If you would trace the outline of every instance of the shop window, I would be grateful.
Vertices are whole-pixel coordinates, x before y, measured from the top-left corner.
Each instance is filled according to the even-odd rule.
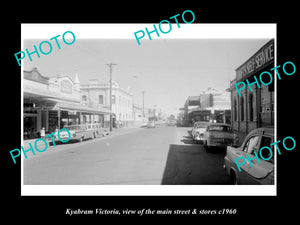
[[[263,136],[262,137],[260,148],[261,146],[261,148],[265,146],[270,146],[272,151],[271,153],[269,150],[262,150],[260,154],[261,154],[263,158],[268,158],[272,157],[268,161],[274,164],[274,157],[271,156],[274,156],[274,145],[271,146],[271,145],[272,142],[273,144],[273,139],[271,137]]]
[[[29,117],[24,117],[23,121],[24,131],[24,139],[35,138],[37,137],[37,117],[33,116]]]
[[[240,116],[242,122],[243,120],[244,122],[244,98],[242,95],[240,102],[241,118]]]
[[[253,94],[250,94],[249,97],[249,120],[252,121],[253,121],[254,109],[253,105],[254,97],[253,99]]]
[[[99,96],[99,104],[104,104],[104,100],[103,95],[99,95],[98,98]]]
[[[235,97],[234,100],[234,112],[233,110],[234,116],[234,121],[237,121],[237,113],[238,115],[237,111],[238,113],[237,108],[237,103]]]
[[[250,138],[249,138],[245,145],[243,149],[243,151],[249,154],[253,154],[253,152],[259,150],[258,148],[259,140],[259,136],[254,136]]]

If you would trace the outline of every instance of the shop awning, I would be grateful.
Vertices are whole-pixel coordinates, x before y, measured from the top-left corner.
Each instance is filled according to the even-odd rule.
[[[99,106],[97,107],[93,107],[79,103],[64,101],[59,99],[49,98],[48,98],[43,99],[47,101],[47,108],[53,110],[59,110],[57,109],[64,110],[70,110],[85,113],[106,114],[113,114],[113,112],[106,108]]]
[[[197,107],[198,108],[188,109],[188,113],[199,112],[204,112],[209,110],[207,108],[203,108]]]
[[[221,110],[219,111],[231,110],[231,107],[226,105],[222,106],[222,105],[218,106],[208,107],[205,109],[210,110],[214,110],[212,111],[216,110],[214,111]]]

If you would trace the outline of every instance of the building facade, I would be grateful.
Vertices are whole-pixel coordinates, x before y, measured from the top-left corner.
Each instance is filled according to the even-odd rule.
[[[126,126],[132,124],[134,120],[133,109],[133,96],[129,88],[125,89],[121,87],[116,81],[112,81],[112,102],[113,122],[115,127],[117,121],[122,122],[122,124]],[[81,94],[81,103],[89,105],[99,105],[105,108],[110,109],[110,87],[109,83],[101,83],[96,79],[90,80],[88,84],[83,84],[80,86]]]
[[[209,88],[198,96],[192,96],[188,97],[185,103],[184,108],[184,115],[183,117],[185,122],[192,124],[196,121],[213,121],[221,123],[225,123],[230,124],[231,122],[231,111],[230,94],[225,91],[221,91]]]
[[[236,75],[235,79],[231,81],[229,90],[231,95],[231,106],[232,110],[231,112],[233,129],[239,131],[247,133],[253,129],[266,126],[274,126],[274,83],[275,77],[273,71],[269,71],[274,67],[274,39],[272,39],[263,46],[252,56],[244,63],[236,69]],[[269,86],[261,85],[259,89],[255,81],[254,75],[258,80],[259,75],[266,70],[273,75],[273,81]],[[240,91],[241,95],[240,97],[234,85],[239,82],[243,82],[246,84],[246,88]],[[253,83],[251,86],[252,92],[247,84],[246,78],[250,84]],[[269,83],[269,80],[264,82]]]
[[[23,71],[22,87],[23,91],[22,107],[23,113],[23,133],[24,139],[35,138],[39,137],[39,133],[42,128],[45,128],[46,133],[51,133],[66,126],[88,123],[94,122],[101,123],[103,127],[105,126],[104,117],[112,113],[109,109],[96,105],[89,105],[81,104],[81,95],[79,79],[76,73],[71,79],[71,76],[60,75],[52,77],[41,75],[37,68],[33,68],[31,71]]]

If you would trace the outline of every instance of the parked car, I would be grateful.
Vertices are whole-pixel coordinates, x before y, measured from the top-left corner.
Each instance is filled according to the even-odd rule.
[[[93,133],[92,139],[93,138],[106,136],[108,132],[106,128],[102,127],[102,124],[98,123],[94,123],[90,124],[86,124],[87,130],[88,130]]]
[[[83,124],[79,125],[75,125],[65,126],[64,128],[68,129],[71,135],[70,141],[71,140],[77,141],[81,142],[86,139],[92,139],[96,137],[96,130],[98,130],[98,128],[96,128],[91,124]],[[69,136],[68,132],[63,130],[63,131],[60,132],[60,135],[59,135],[62,140],[66,140],[70,137]],[[57,141],[59,140],[57,134],[54,140]]]
[[[188,125],[188,123],[187,122],[182,120],[178,120],[177,122],[177,126],[180,127],[187,127]]]
[[[191,135],[194,143],[198,143],[203,142],[204,134],[204,133],[206,129],[209,124],[209,122],[201,121],[197,122],[195,122],[193,127],[191,131]]]
[[[177,122],[174,120],[170,120],[168,121],[167,121],[166,125],[171,126],[175,126]]]
[[[203,142],[205,150],[208,151],[212,148],[225,148],[229,145],[236,145],[238,141],[238,138],[236,134],[234,134],[230,125],[221,123],[209,123],[203,135]]]
[[[259,128],[251,131],[246,137],[243,142],[241,146],[237,147],[228,146],[227,149],[226,155],[224,159],[224,168],[227,172],[231,178],[233,184],[267,184],[271,185],[274,184],[274,157],[267,161],[260,159],[260,163],[255,159],[251,161],[252,166],[251,167],[247,159],[246,155],[247,153],[249,158],[255,157],[254,152],[255,151],[259,157],[259,150],[264,146],[270,146],[270,144],[274,142],[274,128]],[[239,166],[241,171],[238,170],[235,159],[239,157],[245,157],[245,163]],[[265,158],[269,158],[270,151],[261,151],[262,157]],[[272,145],[271,148],[274,154],[274,145]]]
[[[155,121],[149,121],[147,125],[147,128],[155,128],[156,126],[156,125]]]

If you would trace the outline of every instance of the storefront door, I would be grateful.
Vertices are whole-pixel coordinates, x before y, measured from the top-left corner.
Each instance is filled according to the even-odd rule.
[[[24,140],[27,139],[36,138],[38,136],[37,129],[37,115],[31,114],[24,114],[23,121],[24,128],[23,132]]]

